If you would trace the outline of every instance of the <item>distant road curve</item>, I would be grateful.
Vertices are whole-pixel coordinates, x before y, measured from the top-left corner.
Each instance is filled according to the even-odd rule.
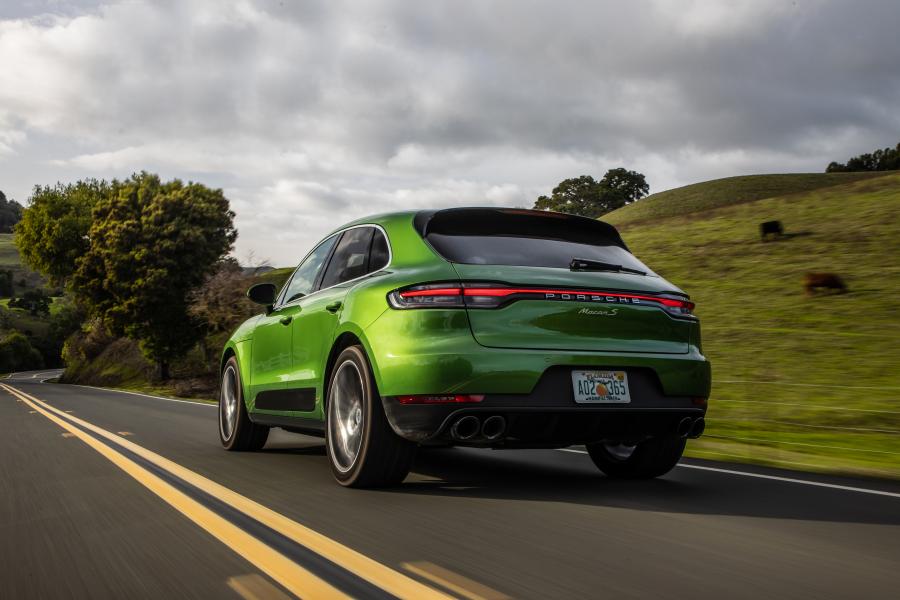
[[[276,431],[263,453],[227,453],[218,446],[214,405],[85,387],[40,383],[58,376],[58,369],[14,374],[0,382],[0,457],[0,477],[9,500],[0,505],[0,597],[235,597],[570,598],[617,597],[884,597],[895,594],[900,580],[900,485],[690,460],[659,481],[619,482],[603,478],[580,449],[520,451],[439,450],[424,452],[404,486],[380,491],[345,490],[332,481],[320,440]]]

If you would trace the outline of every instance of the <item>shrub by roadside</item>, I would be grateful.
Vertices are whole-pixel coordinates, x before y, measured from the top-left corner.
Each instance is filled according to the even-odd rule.
[[[138,390],[190,398],[212,399],[218,396],[218,373],[220,352],[229,335],[244,320],[258,313],[260,309],[246,298],[246,289],[263,279],[280,285],[291,270],[271,271],[262,274],[246,273],[233,260],[222,261],[214,273],[191,296],[190,315],[202,324],[204,334],[200,342],[183,357],[171,365],[171,378],[161,383],[155,376],[155,366],[144,357],[137,342],[128,339],[111,336],[99,320],[93,320],[66,340],[62,353],[66,369],[61,382]]]
[[[0,372],[11,372],[43,368],[44,362],[40,351],[32,346],[28,338],[20,332],[13,332],[0,339]]]
[[[171,378],[163,383],[154,383],[155,366],[145,358],[136,342],[127,338],[110,337],[97,322],[92,322],[86,331],[79,331],[68,338],[63,349],[63,358],[67,368],[59,381],[67,383],[126,389],[183,397],[207,399],[215,398],[217,394],[217,376],[205,369],[199,350],[192,351],[186,359],[173,366]]]

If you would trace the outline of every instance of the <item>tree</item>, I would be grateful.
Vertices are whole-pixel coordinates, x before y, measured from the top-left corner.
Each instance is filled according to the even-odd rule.
[[[620,167],[621,168],[609,169],[599,183],[612,193],[618,195],[623,201],[622,205],[630,203],[639,199],[647,195],[649,191],[649,187],[643,174]]]
[[[14,241],[24,262],[34,270],[46,276],[55,284],[62,284],[75,272],[77,260],[86,253],[89,247],[88,233],[91,223],[92,208],[105,196],[112,192],[113,185],[105,181],[92,179],[70,184],[59,183],[54,186],[36,186],[20,221],[16,226]]]
[[[848,172],[900,170],[900,143],[893,149],[889,147],[882,149],[878,149],[871,153],[866,153],[849,159],[846,164],[836,162],[832,162],[826,167],[826,172]]]
[[[37,369],[43,368],[44,364],[41,354],[37,349],[33,348],[28,338],[20,332],[12,332],[0,341],[0,371],[7,372]]]
[[[20,221],[22,217],[23,207],[17,202],[13,200],[8,200],[4,193],[0,190],[0,233],[12,233],[14,225]]]
[[[0,297],[10,297],[14,296],[14,275],[13,270],[0,270]]]
[[[251,274],[244,271],[235,260],[230,258],[220,262],[215,270],[207,279],[202,286],[193,291],[190,296],[189,314],[197,318],[202,325],[204,336],[200,344],[205,362],[211,362],[210,347],[225,341],[217,339],[232,332],[240,323],[259,312],[259,306],[247,299],[246,290],[258,280]]]
[[[591,217],[598,216],[610,210],[603,203],[602,192],[598,182],[592,177],[585,174],[579,177],[563,180],[554,188],[550,197],[540,196],[535,203],[534,209],[551,210],[571,214]]]
[[[608,171],[599,182],[587,175],[564,180],[553,189],[551,196],[540,196],[534,204],[534,209],[550,210],[594,218],[615,210],[646,195],[650,191],[643,174],[617,167]]]
[[[11,299],[8,305],[12,308],[19,308],[28,311],[32,316],[49,315],[50,309],[51,298],[38,289],[36,290],[27,290],[21,297]]]
[[[78,262],[70,288],[92,316],[100,318],[114,335],[124,335],[138,342],[145,356],[156,363],[158,377],[168,379],[170,360],[184,355],[199,339],[200,331],[195,318],[188,314],[189,293],[204,282],[220,259],[229,252],[237,236],[233,223],[234,214],[221,190],[208,188],[196,183],[183,184],[179,179],[163,183],[157,175],[141,172],[122,182],[114,182],[114,192],[103,197],[94,209],[93,220],[88,232],[90,247]]]
[[[81,330],[84,314],[75,304],[63,300],[61,306],[50,315],[49,324],[45,333],[36,337],[32,342],[34,346],[42,355],[46,367],[61,366],[62,352],[66,339],[75,333]]]

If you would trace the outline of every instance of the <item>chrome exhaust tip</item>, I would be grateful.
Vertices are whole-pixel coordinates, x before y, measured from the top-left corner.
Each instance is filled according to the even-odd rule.
[[[678,424],[676,428],[676,433],[679,437],[684,438],[688,437],[691,431],[694,422],[692,418],[688,417],[684,417]]]
[[[471,415],[460,417],[451,427],[450,433],[454,440],[465,441],[470,440],[476,436],[481,429],[479,419]]]
[[[506,421],[504,417],[497,415],[487,417],[482,425],[481,431],[482,435],[486,440],[491,441],[498,439],[504,434],[506,427]]]
[[[688,436],[689,438],[694,439],[698,438],[702,435],[705,430],[705,418],[701,417],[694,421],[690,429]]]

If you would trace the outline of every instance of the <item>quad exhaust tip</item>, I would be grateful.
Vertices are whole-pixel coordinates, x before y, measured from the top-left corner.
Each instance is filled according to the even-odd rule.
[[[471,415],[460,417],[452,426],[450,432],[452,437],[457,440],[462,441],[470,440],[476,436],[481,429],[481,424],[478,418]]]
[[[506,427],[506,421],[504,417],[497,415],[486,418],[481,429],[482,436],[487,440],[492,441],[498,439],[504,434]]]
[[[676,432],[679,437],[684,438],[688,437],[690,435],[694,422],[692,418],[688,417],[684,417],[678,424],[676,428]]]

